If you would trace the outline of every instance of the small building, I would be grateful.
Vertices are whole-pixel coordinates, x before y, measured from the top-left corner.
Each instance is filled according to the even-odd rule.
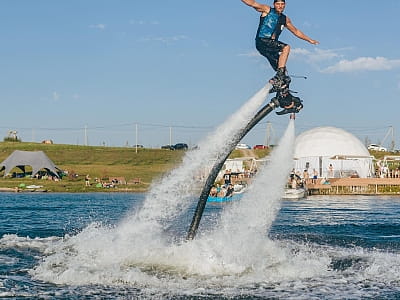
[[[53,140],[44,140],[40,143],[45,144],[53,144]]]
[[[301,172],[307,169],[311,177],[314,169],[318,171],[318,177],[325,178],[334,178],[353,177],[366,178],[374,176],[373,158],[367,149],[360,140],[350,133],[342,129],[331,127],[318,127],[302,133],[296,138],[294,154],[294,166],[295,170]],[[331,170],[329,169],[331,164]]]

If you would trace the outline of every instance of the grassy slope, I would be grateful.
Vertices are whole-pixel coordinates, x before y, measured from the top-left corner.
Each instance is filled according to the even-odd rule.
[[[136,178],[141,178],[141,184],[121,186],[117,189],[109,189],[106,191],[134,191],[138,192],[147,190],[152,181],[179,164],[183,156],[184,151],[174,151],[158,149],[138,149],[138,153],[134,148],[64,145],[59,144],[53,145],[48,145],[36,143],[22,143],[0,142],[0,162],[7,158],[14,150],[37,151],[44,151],[49,158],[61,169],[81,175],[76,179],[73,179],[65,177],[61,182],[54,182],[45,180],[27,179],[15,179],[3,178],[4,172],[0,172],[0,187],[15,187],[22,183],[28,184],[43,185],[47,190],[58,192],[66,192],[103,191],[105,190],[97,188],[93,185],[85,188],[84,181],[85,174],[89,174],[92,179],[92,184],[94,178],[114,177],[124,177],[127,181]],[[259,159],[269,154],[269,150],[253,150],[253,155]],[[245,153],[239,150],[235,150],[230,157],[232,158],[244,156]],[[378,159],[389,153],[370,151]]]
[[[79,174],[77,179],[64,177],[62,181],[58,182],[25,178],[21,179],[17,178],[3,178],[4,172],[0,172],[0,187],[16,187],[22,183],[26,184],[43,185],[48,191],[64,192],[106,191],[104,189],[96,188],[94,184],[89,187],[85,187],[84,180],[85,175],[89,174],[93,184],[94,178],[119,177],[123,177],[128,181],[134,178],[141,178],[141,184],[120,186],[116,189],[107,189],[107,191],[136,191],[138,192],[147,190],[152,181],[179,164],[183,156],[184,151],[174,151],[158,149],[138,149],[138,153],[135,148],[66,145],[58,144],[48,145],[36,143],[26,143],[0,142],[0,162],[7,158],[14,150],[35,151],[44,151],[47,156],[54,162],[56,166],[71,173]],[[266,155],[269,150],[255,150],[255,157],[262,157]],[[235,150],[230,157],[239,157],[244,154],[239,150]],[[12,171],[19,171],[17,168]]]
[[[114,190],[121,190],[125,188],[135,191],[142,191],[146,190],[153,179],[161,175],[175,166],[180,162],[184,152],[156,149],[138,149],[137,154],[134,148],[119,148],[94,146],[56,145],[48,145],[33,143],[18,143],[0,142],[0,162],[7,158],[14,150],[37,151],[44,151],[49,158],[61,169],[81,175],[76,179],[65,178],[60,182],[53,182],[45,180],[25,179],[8,179],[0,178],[0,187],[17,187],[20,183],[40,185],[44,185],[44,188],[54,191],[68,191],[72,192],[91,191],[99,191],[99,189],[92,186],[88,188],[84,186],[84,178],[87,173],[93,180],[95,177],[102,178],[110,176],[124,177],[127,181],[134,178],[141,178],[142,183],[138,184],[125,186]],[[1,171],[0,176],[5,174]]]

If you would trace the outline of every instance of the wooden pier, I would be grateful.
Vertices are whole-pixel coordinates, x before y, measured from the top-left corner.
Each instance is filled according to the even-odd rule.
[[[321,183],[321,179],[317,179],[315,184],[312,179],[308,179],[306,183],[309,195],[400,195],[400,178],[331,178],[325,183]]]

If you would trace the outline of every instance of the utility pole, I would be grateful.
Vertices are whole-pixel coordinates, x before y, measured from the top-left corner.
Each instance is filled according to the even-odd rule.
[[[169,130],[169,145],[172,146],[172,128],[170,125]]]
[[[136,122],[135,127],[135,149],[136,147],[135,152],[137,155],[138,149],[138,125]]]
[[[87,131],[87,125],[85,125],[84,131],[84,135],[85,141],[84,139],[85,146],[88,146]]]
[[[268,121],[267,123],[266,132],[265,146],[269,147],[270,146],[271,138],[273,134],[273,132],[272,123]]]
[[[391,142],[391,146],[390,144],[391,149],[389,150],[394,151],[395,147],[395,138],[394,129],[392,125],[391,127],[391,133],[392,131],[391,140],[392,138]]]
[[[393,126],[389,126],[388,132],[386,134],[381,144],[379,145],[383,146],[384,144],[384,143],[389,135],[391,136],[391,142],[388,149],[389,151],[393,151],[395,146],[394,135],[394,130]]]

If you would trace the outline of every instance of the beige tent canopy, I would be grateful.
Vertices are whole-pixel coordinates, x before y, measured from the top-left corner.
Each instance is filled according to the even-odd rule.
[[[13,168],[17,167],[25,172],[25,166],[32,166],[32,176],[36,175],[41,169],[45,169],[52,175],[58,177],[61,170],[54,165],[54,164],[47,156],[43,151],[25,151],[15,150],[11,155],[0,164],[0,171],[5,170],[4,176],[6,176]]]

